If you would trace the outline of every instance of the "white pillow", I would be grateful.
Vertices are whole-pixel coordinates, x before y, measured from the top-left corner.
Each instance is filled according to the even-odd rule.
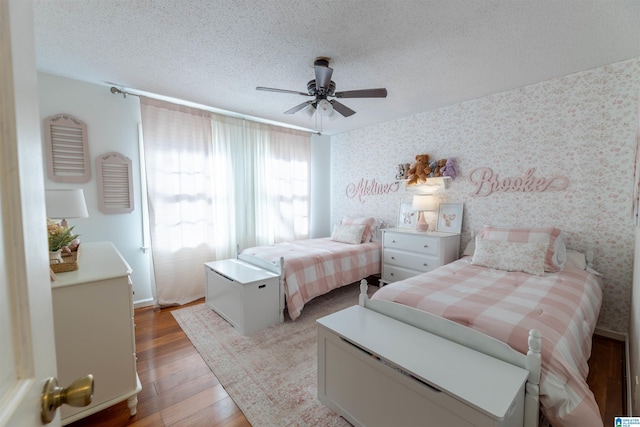
[[[381,229],[382,229],[386,228],[386,224],[382,219],[376,218],[376,222],[372,228],[372,233],[370,241],[373,242],[381,242],[382,240],[382,236]]]
[[[566,264],[564,265],[569,265],[583,270],[587,268],[586,258],[585,254],[574,250],[567,250],[566,255]]]
[[[475,248],[475,240],[470,240],[466,246],[463,252],[463,256],[471,256],[474,254]]]
[[[518,271],[540,276],[544,275],[545,267],[545,256],[547,252],[548,243],[538,242],[524,243],[485,239],[480,237],[476,237],[475,244],[475,249],[471,263],[472,264],[507,271]]]
[[[362,239],[363,234],[366,226],[364,225],[335,225],[332,233],[331,240],[345,243],[356,244],[360,244]]]

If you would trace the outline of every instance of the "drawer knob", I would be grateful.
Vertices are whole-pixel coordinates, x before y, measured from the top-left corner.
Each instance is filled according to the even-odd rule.
[[[396,241],[394,240],[392,240],[392,243],[396,243]]]
[[[395,260],[395,257],[393,256],[390,258],[393,260]]]
[[[427,248],[429,247],[428,244],[426,244],[422,247]]]
[[[428,263],[425,262],[423,265],[424,266],[428,266]]]
[[[390,276],[394,276],[394,273],[390,273]]]

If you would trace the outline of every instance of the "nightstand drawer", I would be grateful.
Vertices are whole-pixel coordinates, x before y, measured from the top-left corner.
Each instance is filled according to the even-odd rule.
[[[429,255],[437,255],[439,250],[439,245],[440,239],[436,237],[394,233],[387,233],[384,234],[384,239],[383,244],[385,248],[394,248]]]
[[[383,263],[386,265],[392,265],[425,272],[433,269],[439,266],[439,262],[438,257],[406,252],[404,251],[392,249],[385,249],[383,256]]]

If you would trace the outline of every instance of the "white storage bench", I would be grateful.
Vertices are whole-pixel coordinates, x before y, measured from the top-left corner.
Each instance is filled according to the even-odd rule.
[[[218,313],[243,335],[248,335],[279,322],[280,318],[279,309],[279,275],[273,273],[236,259],[229,259],[205,263],[205,297],[206,305]]]
[[[318,399],[356,426],[391,426],[522,427],[524,414],[524,388],[528,375],[527,371],[360,306],[354,306],[317,320],[318,326]]]

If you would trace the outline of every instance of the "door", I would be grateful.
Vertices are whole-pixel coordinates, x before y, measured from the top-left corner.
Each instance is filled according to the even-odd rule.
[[[30,0],[0,0],[0,224],[0,359],[0,426],[42,426],[40,402],[45,379],[56,375],[55,347],[46,237],[42,151],[39,119],[34,47],[33,6]],[[60,426],[59,415],[49,425]]]

